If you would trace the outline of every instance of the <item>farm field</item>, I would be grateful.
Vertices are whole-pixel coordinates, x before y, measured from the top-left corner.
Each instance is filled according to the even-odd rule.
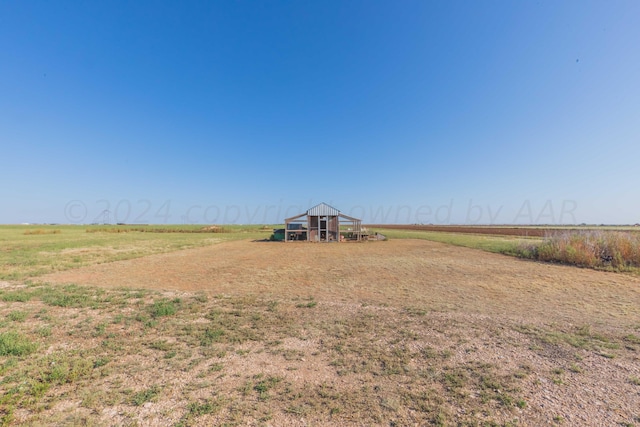
[[[395,238],[389,241],[338,244],[275,243],[263,241],[269,234],[256,229],[223,233],[93,233],[64,229],[58,234],[25,235],[22,228],[0,228],[2,241],[0,298],[0,415],[4,424],[195,425],[640,425],[640,278],[631,275],[534,262],[485,251],[414,238]],[[126,249],[126,259],[113,258],[114,248]],[[69,260],[81,256],[77,263],[58,264],[52,260]]]
[[[426,225],[404,224],[380,224],[378,225],[370,225],[371,228],[393,230],[406,230],[430,232],[461,233],[480,234],[510,236],[525,237],[544,237],[551,233],[562,231],[596,230],[619,231],[627,231],[640,232],[640,226],[557,226],[547,225],[531,226],[527,225],[517,226],[507,226],[473,225],[466,226],[456,225]]]
[[[152,232],[156,227],[142,226],[64,226],[53,225],[31,226],[0,226],[0,280],[23,279],[61,270],[99,263],[135,258],[151,254],[167,252],[188,248],[214,244],[223,241],[242,239],[258,239],[268,237],[271,232],[271,226],[228,226],[220,230],[203,230],[203,226],[159,226],[160,232]],[[132,231],[142,229],[148,232]]]
[[[461,233],[488,235],[517,236],[518,237],[543,237],[552,231],[561,229],[557,229],[528,226],[519,227],[481,226],[458,226],[444,225],[440,226],[432,225],[403,225],[384,224],[380,225],[371,225],[370,227],[375,229],[396,230],[428,232]]]

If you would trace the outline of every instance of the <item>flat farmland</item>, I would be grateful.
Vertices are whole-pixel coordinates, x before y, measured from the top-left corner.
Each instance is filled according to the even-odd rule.
[[[0,291],[2,377],[0,383],[3,421],[7,424],[278,425],[639,425],[640,416],[640,279],[636,276],[541,263],[431,241],[414,239],[338,244],[275,243],[258,240],[227,240],[221,235],[220,240],[188,249],[87,265],[2,283]]]
[[[569,227],[565,226],[498,226],[476,225],[465,226],[457,225],[429,225],[407,224],[380,224],[368,226],[374,229],[397,230],[403,230],[429,232],[458,233],[488,235],[523,237],[545,237],[558,232],[589,230],[612,231],[640,232],[640,227],[636,226],[573,226]]]
[[[375,229],[398,230],[404,230],[434,232],[457,233],[483,234],[492,235],[514,236],[525,237],[544,237],[551,233],[568,229],[564,228],[535,227],[529,226],[515,227],[505,226],[468,226],[446,225],[439,226],[437,225],[410,225],[381,224],[368,226]]]

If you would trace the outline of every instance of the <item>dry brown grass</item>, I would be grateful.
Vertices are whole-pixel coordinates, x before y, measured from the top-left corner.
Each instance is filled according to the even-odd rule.
[[[640,235],[636,232],[602,231],[572,231],[551,234],[538,244],[526,251],[528,255],[538,260],[556,262],[592,268],[622,270],[637,269],[640,265]]]
[[[60,234],[62,230],[56,229],[26,229],[23,234],[26,235],[36,235],[55,234]]]

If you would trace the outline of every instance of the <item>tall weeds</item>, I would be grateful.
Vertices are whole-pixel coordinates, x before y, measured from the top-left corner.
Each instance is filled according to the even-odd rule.
[[[592,268],[611,268],[619,270],[626,270],[640,267],[640,233],[632,232],[581,230],[583,231],[567,231],[548,234],[541,243],[533,246],[522,247],[519,252],[521,256],[544,261],[556,262]]]
[[[56,229],[52,230],[38,229],[27,229],[29,230],[25,230],[23,234],[26,235],[36,235],[55,234],[60,234],[62,230]]]

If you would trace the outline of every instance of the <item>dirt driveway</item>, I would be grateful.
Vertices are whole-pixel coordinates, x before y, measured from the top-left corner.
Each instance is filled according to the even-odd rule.
[[[244,241],[228,242],[206,247],[87,267],[43,276],[40,280],[55,283],[71,283],[113,287],[149,288],[167,290],[204,291],[215,294],[238,295],[247,294],[285,298],[311,297],[325,302],[357,302],[440,311],[458,311],[522,318],[531,323],[550,321],[628,326],[640,324],[640,278],[627,275],[539,263],[481,251],[421,240],[395,240],[386,242],[334,244],[280,243]]]

